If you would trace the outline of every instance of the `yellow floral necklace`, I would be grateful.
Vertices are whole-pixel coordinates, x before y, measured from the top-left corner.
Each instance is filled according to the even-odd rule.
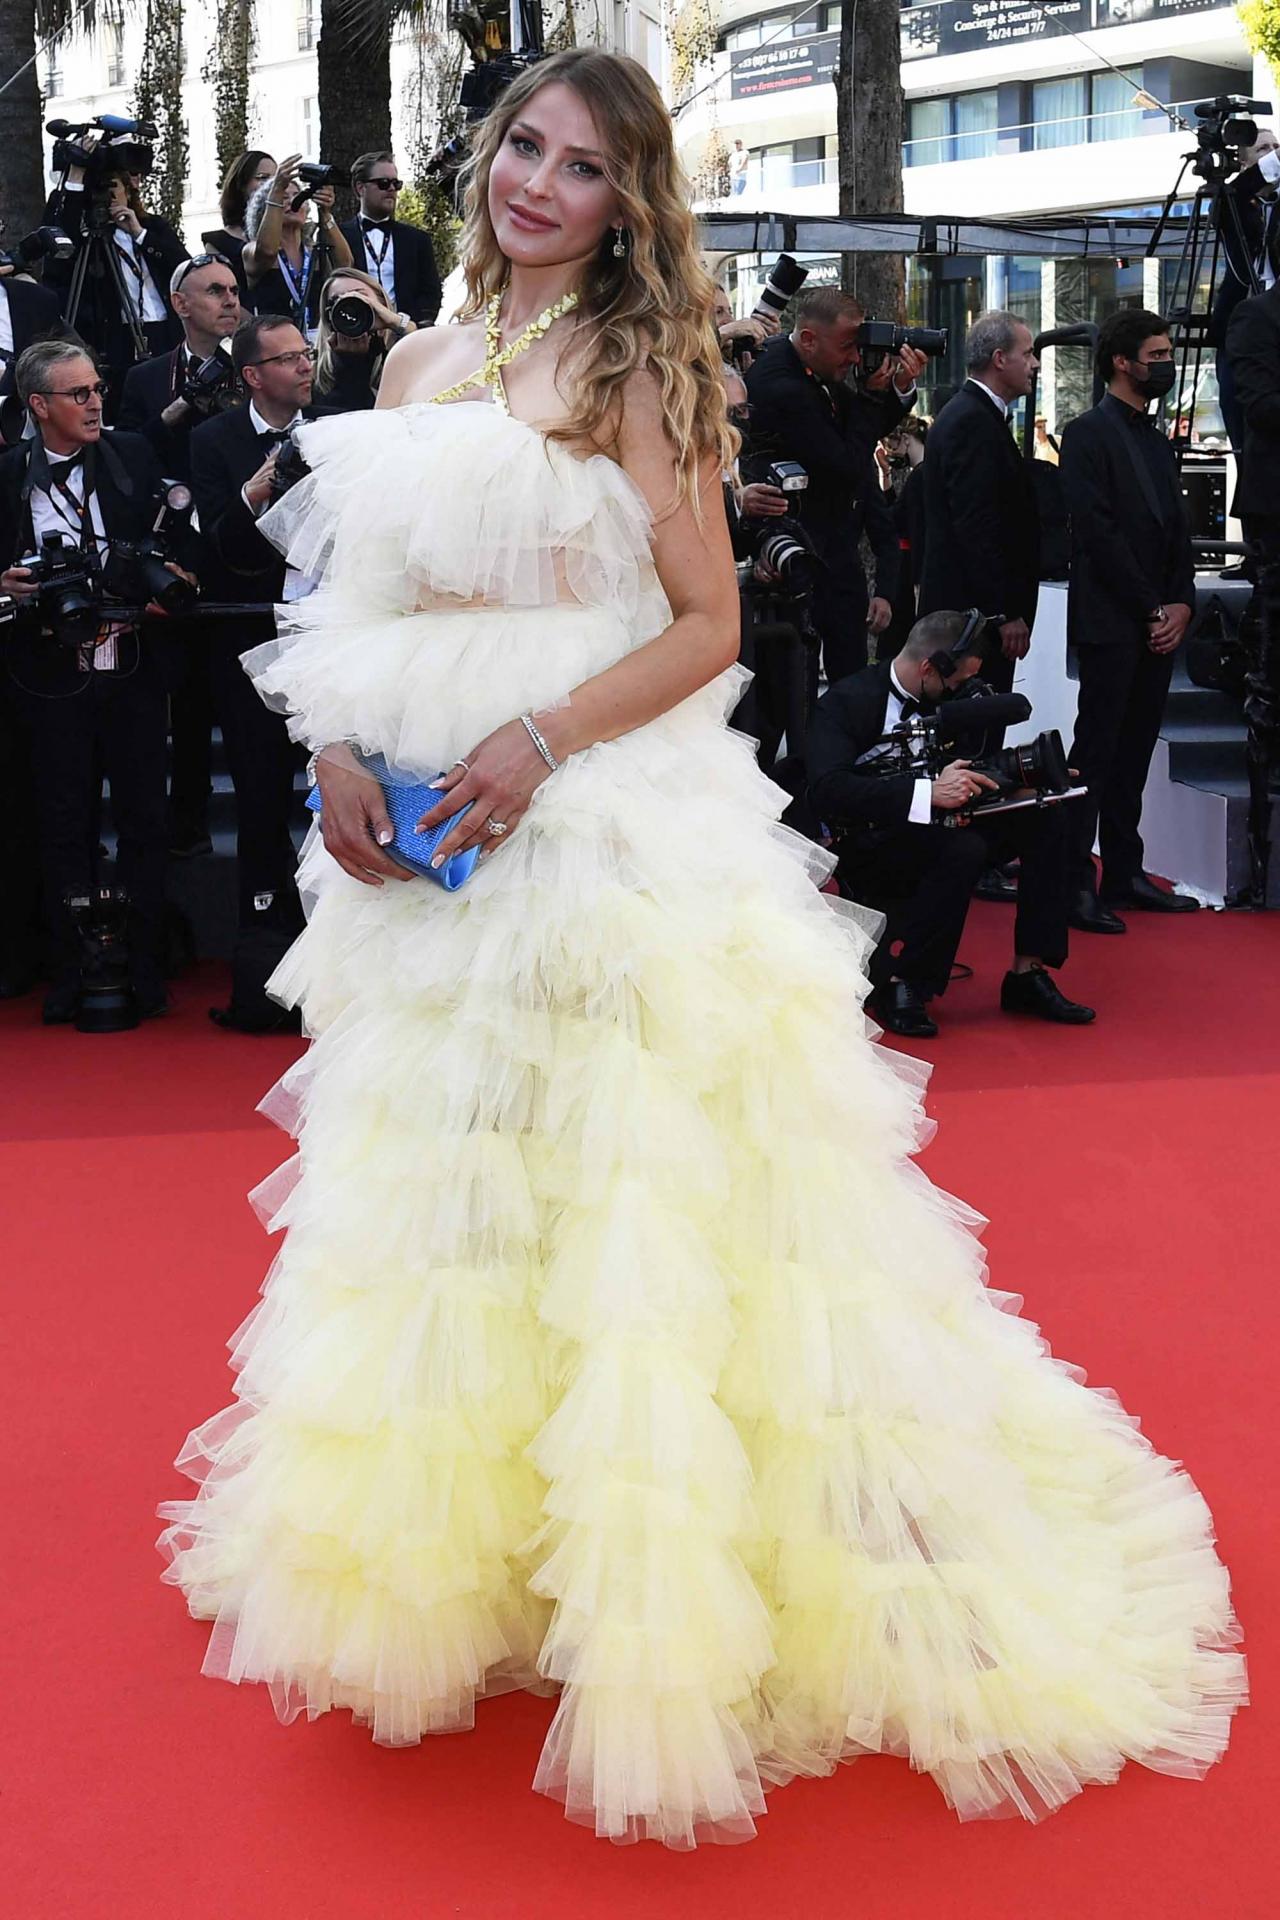
[[[541,338],[557,320],[578,306],[580,298],[576,292],[570,292],[548,307],[522,331],[518,337],[504,348],[500,347],[500,316],[503,294],[499,293],[491,297],[486,306],[485,321],[485,359],[480,369],[435,396],[436,403],[458,399],[471,388],[482,386],[492,388],[495,404],[509,416],[510,410],[500,370]]]

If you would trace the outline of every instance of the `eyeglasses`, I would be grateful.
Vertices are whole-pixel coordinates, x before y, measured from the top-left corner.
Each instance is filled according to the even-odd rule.
[[[209,251],[192,257],[181,264],[171,285],[170,292],[171,296],[179,290],[186,278],[192,271],[212,265],[220,265],[230,267],[231,263],[225,255],[216,251]]]
[[[47,397],[69,397],[78,406],[86,405],[91,395],[102,398],[108,390],[105,383],[99,381],[89,385],[83,385],[71,389],[55,390],[33,390]]]
[[[403,190],[404,183],[396,178],[379,177],[375,178],[371,177],[364,182],[366,185],[397,192]]]
[[[303,363],[312,363],[316,357],[315,351],[309,347],[266,357],[258,361],[245,363],[246,366],[262,366],[270,364],[289,364],[296,367]]]

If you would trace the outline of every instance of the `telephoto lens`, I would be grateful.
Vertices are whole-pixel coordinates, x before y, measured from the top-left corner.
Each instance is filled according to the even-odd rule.
[[[762,321],[780,320],[787,305],[808,278],[808,269],[800,266],[790,255],[783,253],[778,258],[765,280],[751,318]]]
[[[931,357],[941,357],[947,353],[950,332],[946,328],[936,329],[903,326],[895,322],[866,318],[858,329],[857,342],[859,350],[898,354],[904,347],[910,347]]]
[[[372,333],[375,323],[375,315],[371,303],[362,296],[352,293],[333,300],[327,310],[330,324],[334,331],[345,338],[354,339],[362,338]]]

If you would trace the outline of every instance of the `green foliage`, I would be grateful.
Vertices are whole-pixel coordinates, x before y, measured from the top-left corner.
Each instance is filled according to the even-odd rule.
[[[430,235],[437,266],[443,280],[457,263],[461,224],[455,212],[451,196],[432,179],[407,186],[399,196],[396,209],[397,218],[422,229]]]
[[[1280,0],[1241,0],[1237,10],[1246,40],[1251,50],[1262,55],[1267,61],[1274,75],[1280,80]]]
[[[220,0],[217,11],[214,42],[201,69],[201,78],[212,91],[218,173],[223,179],[232,164],[249,146],[250,71],[256,40],[252,0]]]
[[[718,6],[715,0],[687,0],[675,11],[667,27],[667,34],[672,50],[671,84],[677,102],[691,89],[699,67],[711,59],[716,52],[719,32]]]
[[[156,123],[156,165],[148,178],[145,198],[148,206],[181,232],[190,155],[187,126],[183,113],[183,35],[182,0],[148,0],[143,58],[133,99],[134,116]]]

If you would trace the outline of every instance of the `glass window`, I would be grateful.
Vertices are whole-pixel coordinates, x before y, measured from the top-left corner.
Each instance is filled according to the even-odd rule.
[[[52,98],[61,95],[63,88],[62,74],[56,63],[56,53],[50,50],[46,57],[46,63],[44,79],[44,93],[46,98]]]
[[[731,29],[725,34],[724,41],[725,47],[730,50],[735,50],[753,47],[759,44],[760,37],[759,22],[755,21]]]
[[[108,29],[107,87],[119,87],[126,84],[124,45],[124,26],[119,23],[112,23]]]
[[[918,166],[942,164],[948,157],[946,136],[950,130],[950,100],[943,98],[912,101],[909,107],[909,140],[907,150],[907,165]]]
[[[997,91],[993,89],[957,95],[953,101],[955,138],[951,156],[957,160],[986,157],[995,153],[998,116]]]
[[[1092,117],[1089,131],[1092,142],[1139,137],[1144,131],[1143,109],[1132,106],[1135,87],[1141,87],[1141,68],[1131,68],[1118,73],[1105,70],[1092,75]]]
[[[1086,75],[1075,75],[1034,82],[1031,88],[1031,116],[1033,123],[1033,149],[1040,150],[1081,144],[1087,139],[1086,118]]]

